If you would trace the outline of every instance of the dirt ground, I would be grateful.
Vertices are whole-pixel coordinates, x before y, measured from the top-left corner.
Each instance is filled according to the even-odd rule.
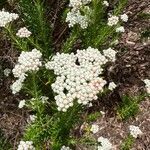
[[[149,0],[129,0],[128,6],[123,11],[129,15],[129,20],[127,24],[126,22],[125,29],[126,31],[119,40],[119,42],[116,46],[115,49],[119,51],[117,55],[117,59],[115,63],[110,67],[108,66],[106,73],[106,77],[109,81],[113,81],[119,86],[114,92],[107,96],[106,100],[101,102],[105,106],[101,109],[106,112],[105,116],[97,120],[97,122],[101,128],[100,132],[95,136],[103,136],[110,137],[110,141],[115,145],[114,150],[119,150],[119,145],[124,138],[129,133],[128,128],[129,125],[138,125],[142,131],[143,135],[137,139],[132,150],[150,150],[150,102],[148,98],[140,103],[140,111],[135,118],[129,119],[128,121],[124,122],[117,119],[114,114],[114,100],[118,104],[121,100],[121,96],[125,94],[136,95],[140,94],[144,90],[144,83],[141,81],[146,78],[150,79],[150,39],[140,37],[146,29],[150,28],[150,19],[144,19],[139,15],[142,13],[150,13],[150,4]],[[27,119],[30,112],[27,110],[18,108],[18,102],[25,97],[22,95],[13,96],[11,93],[10,88],[13,79],[12,75],[5,77],[1,70],[0,75],[0,128],[4,133],[5,137],[14,145],[14,149],[21,137],[27,123]],[[10,45],[6,36],[0,39],[0,68],[4,69],[7,68],[13,68],[14,63],[17,58],[17,53]],[[67,27],[63,26],[60,28],[57,26],[61,23],[56,23],[56,28],[54,32],[54,44],[57,50],[58,50],[61,44],[62,40],[65,35],[67,31]],[[54,12],[50,15],[53,15],[54,23],[57,22],[61,8],[65,5],[59,1],[54,6]],[[0,30],[0,37],[2,37],[2,33]],[[110,109],[107,113],[106,107]]]

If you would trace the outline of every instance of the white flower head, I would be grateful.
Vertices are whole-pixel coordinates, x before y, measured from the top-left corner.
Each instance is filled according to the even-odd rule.
[[[18,78],[23,74],[24,74],[29,71],[38,71],[39,69],[42,65],[41,59],[42,55],[42,53],[36,49],[33,49],[33,50],[29,52],[25,52],[23,51],[18,58],[18,63],[17,63],[12,71],[14,75],[14,77],[18,77]]]
[[[23,108],[25,105],[25,100],[21,100],[19,103],[18,107],[21,108]]]
[[[41,96],[41,100],[43,104],[46,103],[49,98],[45,96]]]
[[[18,146],[17,150],[35,150],[35,146],[34,148],[33,143],[32,141],[20,141],[19,145]]]
[[[4,74],[7,78],[11,72],[11,69],[7,68],[4,70]]]
[[[82,29],[84,29],[88,27],[88,19],[86,15],[85,16],[81,15],[80,11],[71,11],[67,13],[66,23],[67,21],[69,23],[69,27],[73,27],[74,25],[79,24],[80,25]]]
[[[119,44],[119,40],[115,40],[110,44],[115,45]]]
[[[90,102],[88,106],[88,107],[92,107],[94,105]]]
[[[16,34],[18,37],[23,38],[27,38],[31,36],[29,35],[33,34],[25,27],[21,28],[20,28]]]
[[[42,66],[42,64],[40,60],[42,56],[42,53],[36,49],[33,49],[33,50],[29,52],[25,52],[23,51],[20,55],[18,59],[18,63],[23,66],[24,66],[25,70],[26,68],[25,72],[30,71],[37,71],[40,69],[38,68]]]
[[[1,12],[0,10],[0,27],[4,27],[9,23],[19,18],[18,14],[6,12],[7,11],[2,10]]]
[[[93,124],[91,127],[90,131],[94,134],[96,134],[99,130],[99,126],[97,124]]]
[[[108,18],[108,24],[107,22],[108,26],[112,26],[117,25],[117,24],[119,21],[119,17],[117,16],[110,16],[110,18]]]
[[[75,8],[76,9],[80,9],[80,8],[82,5],[82,0],[70,0],[70,2],[69,6]]]
[[[108,89],[112,91],[113,90],[118,86],[113,82],[110,82],[108,88]]]
[[[22,88],[24,80],[26,79],[26,75],[25,74],[21,74],[23,75],[20,75],[19,79],[14,82],[10,87],[12,91],[13,94],[15,94],[19,92]]]
[[[104,111],[100,111],[100,112],[104,117],[105,113]]]
[[[98,146],[98,150],[112,150],[112,145],[108,139],[103,137],[99,137],[98,140],[98,142],[101,144]]]
[[[109,49],[103,50],[104,56],[110,60],[110,61],[114,62],[116,59],[116,54],[117,52],[111,48],[107,48]]]
[[[121,27],[116,28],[116,32],[125,32],[125,30],[123,26],[119,26]]]
[[[106,1],[103,1],[103,5],[107,7],[109,6],[109,5],[108,1],[104,0]]]
[[[30,115],[29,118],[29,122],[34,122],[36,119],[38,117],[34,115]]]
[[[148,79],[146,79],[142,81],[146,84],[145,85],[146,89],[148,94],[150,94],[150,80]]]
[[[92,0],[82,0],[83,5],[85,5],[89,4]]]
[[[83,6],[88,4],[93,0],[70,0],[69,6],[72,7],[74,8],[72,9],[78,10]]]
[[[127,22],[128,20],[128,15],[126,14],[122,14],[120,17],[123,22]]]
[[[64,145],[63,145],[60,150],[72,150],[70,148]]]
[[[150,86],[150,80],[149,79],[145,79],[143,80],[146,85],[146,86]]]
[[[140,135],[142,134],[142,132],[138,126],[131,125],[129,126],[130,134],[135,138],[139,137],[137,136]]]

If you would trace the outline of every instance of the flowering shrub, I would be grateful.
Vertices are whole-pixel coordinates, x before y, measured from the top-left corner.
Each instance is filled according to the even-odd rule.
[[[68,24],[70,33],[67,39],[64,39],[63,45],[58,53],[55,53],[53,45],[51,43],[52,39],[51,26],[48,26],[46,17],[44,3],[40,1],[20,0],[19,5],[20,19],[23,19],[25,26],[16,30],[11,22],[19,18],[17,14],[4,11],[5,10],[0,11],[0,27],[3,27],[8,34],[12,42],[20,52],[20,55],[17,62],[12,71],[13,75],[17,80],[11,84],[11,89],[13,94],[18,94],[22,89],[22,92],[28,95],[27,100],[21,100],[18,106],[21,110],[24,106],[32,110],[34,114],[30,115],[23,139],[25,141],[20,141],[18,148],[18,150],[44,149],[63,150],[69,150],[75,147],[71,133],[76,124],[84,122],[80,118],[81,114],[84,113],[84,109],[92,105],[93,102],[99,100],[99,94],[103,92],[107,87],[109,92],[115,89],[118,86],[112,81],[107,84],[107,79],[105,79],[104,72],[106,64],[111,62],[112,65],[116,60],[117,51],[112,48],[113,43],[119,37],[121,32],[125,32],[125,28],[122,25],[128,21],[128,16],[120,13],[125,3],[123,0],[111,12],[105,13],[110,4],[106,1],[96,0],[70,0],[67,11],[66,17],[64,21]],[[107,150],[112,149],[112,145],[107,138],[99,137],[97,148],[99,149]],[[95,134],[99,131],[99,125],[93,124],[90,130],[88,130]],[[149,80],[144,80],[148,93],[149,91]],[[77,40],[81,41],[79,48],[74,48]]]

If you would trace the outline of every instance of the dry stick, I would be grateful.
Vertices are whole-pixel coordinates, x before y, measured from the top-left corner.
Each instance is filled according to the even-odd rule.
[[[58,12],[59,8],[58,10],[59,7],[58,6],[56,10],[53,18],[54,18],[53,25],[54,27],[56,22]],[[59,6],[59,1],[58,4]]]
[[[66,30],[67,28],[67,26],[66,26],[63,31],[62,31],[57,39],[54,44],[54,45],[57,44],[57,43]]]

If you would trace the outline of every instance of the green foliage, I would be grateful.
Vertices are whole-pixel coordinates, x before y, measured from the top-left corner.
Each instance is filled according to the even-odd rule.
[[[74,28],[70,35],[64,43],[62,48],[62,52],[67,53],[72,51],[72,48],[75,43],[77,40],[80,33],[77,28]]]
[[[46,17],[46,8],[44,6],[44,1],[38,0],[31,1],[29,0],[20,0],[19,5],[20,8],[19,9],[24,22],[28,27],[33,34],[34,36],[34,41],[33,41],[30,43],[34,46],[38,44],[43,51],[42,51],[46,58],[52,54],[52,36],[51,29],[47,22],[48,22],[47,18]]]
[[[82,39],[82,43],[84,47],[91,46],[100,50],[106,45],[110,45],[114,39],[116,39],[121,34],[116,33],[115,28],[116,30],[116,26],[112,27],[108,26],[107,24],[107,20],[108,16],[106,12],[107,12],[107,8],[103,6],[103,4],[101,0],[93,0],[91,6],[91,13],[86,14],[89,16],[89,17],[91,21],[87,29],[86,30],[82,30],[80,35],[79,36],[80,39]],[[117,15],[119,15],[123,9],[127,2],[127,0],[120,0],[116,6],[112,14]]]
[[[4,5],[8,4],[7,3],[7,0],[1,0],[0,3],[0,10],[3,9]]]
[[[108,36],[108,32],[109,32],[111,27],[107,26],[106,25],[107,22],[105,21],[107,20],[106,17],[107,17],[105,11],[103,4],[102,6],[102,1],[100,0],[93,0],[91,6],[92,10],[90,11],[92,11],[89,17],[90,17],[91,21],[90,25],[89,26],[86,30],[83,30],[83,32],[80,38],[83,40],[83,44],[86,46],[91,45],[89,46],[97,47],[97,49],[105,38],[106,40],[106,36]]]
[[[134,139],[130,134],[128,137],[124,139],[121,145],[121,150],[130,150],[132,147],[134,143]]]
[[[115,15],[119,15],[126,5],[128,1],[129,0],[119,0],[118,3],[117,5],[116,3],[116,9],[115,7],[114,13]]]
[[[133,117],[138,113],[139,109],[139,103],[143,98],[143,96],[133,97],[127,95],[122,97],[122,102],[120,106],[118,108],[117,113],[119,117],[120,118],[124,120],[126,120],[130,118],[131,117]]]
[[[86,121],[89,122],[93,122],[97,120],[101,115],[101,113],[99,112],[93,112],[87,116]]]
[[[8,140],[4,137],[4,135],[0,129],[0,150],[11,150],[12,149],[10,144]]]
[[[81,109],[81,107],[77,104],[75,104],[72,109],[71,107],[66,113],[56,112],[53,116],[45,115],[44,114],[38,115],[38,117],[34,123],[28,126],[26,133],[24,137],[25,140],[32,140],[36,146],[37,150],[40,150],[43,146],[44,144],[45,150],[46,150],[46,145],[49,143],[51,146],[53,150],[57,150],[61,148],[62,145],[66,145],[70,141],[70,137],[69,137],[71,129],[79,122],[79,116]]]
[[[97,146],[97,142],[95,138],[91,136],[87,135],[82,136],[84,137],[80,137],[82,138],[78,141],[77,146],[79,142],[80,143],[86,147],[88,148],[86,149],[95,150],[96,146]]]
[[[17,37],[13,28],[12,25],[9,25],[5,27],[6,31],[7,32],[9,36],[12,41],[12,45],[13,45],[19,50],[24,51],[28,51],[28,44],[26,40],[23,40]]]
[[[51,119],[48,115],[44,116],[40,115],[42,116],[38,116],[34,123],[28,126],[25,133],[24,138],[26,140],[32,140],[34,142],[36,149],[37,150],[42,150],[40,149],[46,150],[46,144],[49,142],[50,138],[49,140],[50,135]]]
[[[138,16],[140,19],[150,19],[150,14],[148,13],[139,13]]]
[[[147,38],[150,37],[150,29],[148,28],[146,29],[141,33],[141,37],[143,38]]]
[[[54,146],[52,146],[54,150],[60,149],[62,145],[64,145],[68,144],[68,143],[70,139],[70,137],[69,137],[71,129],[73,129],[74,126],[80,121],[79,116],[81,112],[81,110],[82,110],[80,105],[76,103],[75,103],[73,107],[69,109],[66,113],[62,113],[60,112],[56,114],[56,117],[54,114],[54,120],[53,125],[51,129],[52,129],[51,138],[53,145]],[[57,120],[55,119],[58,118]]]

